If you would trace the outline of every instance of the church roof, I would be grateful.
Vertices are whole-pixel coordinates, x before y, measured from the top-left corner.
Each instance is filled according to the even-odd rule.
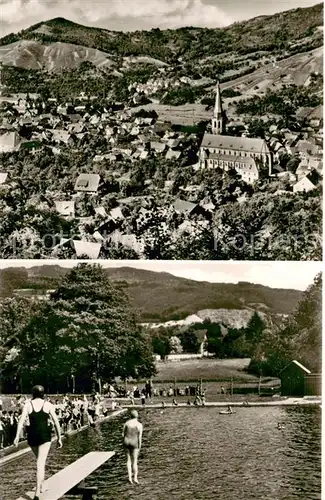
[[[240,151],[244,151],[252,153],[269,153],[269,149],[264,139],[257,138],[237,137],[231,136],[217,135],[205,133],[202,140],[201,147],[210,148],[216,148],[223,149]]]

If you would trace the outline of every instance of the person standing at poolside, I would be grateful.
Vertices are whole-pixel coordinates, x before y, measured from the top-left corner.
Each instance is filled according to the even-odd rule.
[[[138,421],[138,412],[135,410],[131,410],[131,418],[124,424],[123,431],[123,442],[124,448],[126,452],[127,458],[127,467],[129,482],[133,484],[132,476],[133,472],[133,476],[134,482],[138,484],[138,456],[141,448],[142,442],[143,425]]]
[[[58,440],[57,439],[58,448],[62,447],[60,426],[56,415],[54,406],[47,401],[44,401],[44,388],[39,385],[32,388],[32,400],[28,400],[25,404],[20,418],[18,423],[14,445],[18,447],[19,438],[27,416],[29,419],[29,426],[27,426],[27,441],[33,452],[37,460],[37,466],[36,489],[34,500],[38,500],[43,489],[43,485],[45,476],[45,467],[47,458],[51,444],[51,429],[48,422],[50,416],[54,424]]]

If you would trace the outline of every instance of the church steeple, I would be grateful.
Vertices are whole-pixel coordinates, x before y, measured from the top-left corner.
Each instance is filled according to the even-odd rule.
[[[224,130],[224,115],[222,105],[221,95],[219,82],[218,80],[215,99],[215,103],[212,121],[212,133],[216,135],[222,134]]]

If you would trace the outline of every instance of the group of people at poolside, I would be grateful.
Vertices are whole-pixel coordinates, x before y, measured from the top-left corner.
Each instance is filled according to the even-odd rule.
[[[57,447],[62,448],[62,433],[66,431],[68,423],[73,424],[73,428],[78,429],[87,422],[92,426],[101,415],[105,416],[105,407],[101,398],[98,393],[94,394],[89,402],[86,396],[81,399],[76,397],[70,398],[65,395],[62,401],[57,400],[53,401],[44,399],[44,388],[38,384],[32,390],[32,399],[19,400],[19,408],[16,412],[15,436],[12,443],[17,447],[22,436],[26,435],[28,444],[35,455],[37,463],[36,486],[34,500],[39,500],[44,487],[45,467],[52,440],[52,431],[55,431],[57,438]],[[138,419],[138,413],[133,407],[130,412],[130,417],[123,426],[123,446],[126,454],[128,478],[130,483],[138,483],[138,458],[142,443],[143,426]],[[194,404],[205,405],[205,394],[197,392]],[[150,389],[146,395],[151,398],[151,389],[148,385],[146,389]],[[112,409],[115,409],[117,403],[112,400]],[[178,404],[174,397],[173,406]],[[188,404],[192,404],[189,399]]]
[[[110,410],[115,410],[118,406],[118,402],[112,400],[108,406],[99,394],[95,393],[88,399],[86,395],[81,398],[73,396],[69,396],[65,395],[61,400],[57,399],[54,401],[48,398],[48,402],[53,404],[56,415],[58,419],[62,434],[63,433],[79,429],[85,425],[94,425],[97,420],[108,415]],[[27,399],[22,396],[18,396],[10,401],[10,410],[4,410],[0,409],[0,449],[5,448],[12,445],[16,434],[18,423]],[[19,440],[25,440],[27,436],[28,419],[26,419],[19,436]],[[52,422],[50,418],[49,423],[53,433],[54,431]]]
[[[57,436],[57,447],[62,448],[62,434],[61,427],[58,416],[58,405],[44,399],[44,388],[39,385],[32,388],[32,398],[25,401],[17,424],[16,433],[13,443],[17,448],[27,419],[28,423],[26,429],[27,441],[36,458],[37,463],[36,486],[34,500],[39,500],[40,496],[44,489],[45,467],[52,440],[52,428],[49,421],[51,421]],[[127,466],[128,476],[130,483],[138,483],[138,457],[142,443],[142,438],[143,426],[138,420],[138,414],[136,410],[132,408],[131,413],[131,418],[124,424],[123,431],[123,443],[127,458]],[[99,398],[95,395],[95,401]]]

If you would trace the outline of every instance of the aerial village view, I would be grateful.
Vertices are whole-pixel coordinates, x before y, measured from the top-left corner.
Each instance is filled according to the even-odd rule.
[[[323,129],[323,4],[304,9],[298,9],[237,23],[221,29],[198,28],[121,32],[83,26],[59,17],[0,38],[0,119],[0,209],[1,215],[0,258],[198,259],[227,260],[316,260],[321,258],[321,213]]]

